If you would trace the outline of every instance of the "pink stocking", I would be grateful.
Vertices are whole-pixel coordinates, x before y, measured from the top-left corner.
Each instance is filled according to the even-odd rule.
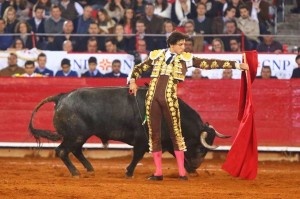
[[[162,151],[157,151],[159,152],[152,152],[154,161],[156,168],[156,170],[154,174],[156,176],[162,176]]]
[[[180,176],[185,176],[186,174],[186,172],[184,166],[184,151],[175,151],[175,154],[177,162],[179,173]]]

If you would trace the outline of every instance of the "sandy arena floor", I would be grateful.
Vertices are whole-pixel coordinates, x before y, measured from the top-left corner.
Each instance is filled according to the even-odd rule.
[[[91,162],[95,169],[94,175],[88,174],[78,162],[74,161],[82,174],[80,178],[72,178],[61,160],[57,158],[0,158],[0,198],[4,199],[29,198],[48,198],[52,199],[57,198],[71,199],[84,198],[103,198],[107,199],[122,198],[134,199],[147,198],[201,198],[205,199],[232,198],[244,199],[246,198],[257,199],[261,198],[276,199],[292,199],[300,198],[300,166],[299,162],[260,162],[258,176],[256,180],[250,181],[233,178],[221,169],[222,161],[210,160],[206,160],[198,170],[199,177],[189,177],[189,181],[177,181],[177,168],[175,159],[171,158],[164,158],[163,163],[164,181],[160,182],[150,182],[145,179],[151,174],[154,169],[152,158],[144,158],[138,165],[133,179],[126,179],[124,174],[125,168],[130,161],[130,157],[124,157],[122,158],[98,159],[90,159]]]

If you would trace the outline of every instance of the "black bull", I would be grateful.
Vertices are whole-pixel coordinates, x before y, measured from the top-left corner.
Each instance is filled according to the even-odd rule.
[[[29,130],[39,143],[41,137],[53,141],[62,140],[61,144],[56,148],[56,153],[62,160],[74,177],[80,173],[72,163],[69,157],[70,151],[81,162],[88,171],[94,171],[92,166],[82,153],[82,145],[93,135],[101,139],[105,145],[110,140],[120,141],[133,146],[133,158],[126,171],[126,176],[132,176],[135,168],[137,164],[148,150],[148,134],[146,125],[142,127],[142,120],[141,116],[145,116],[145,97],[147,90],[146,88],[139,89],[136,98],[128,93],[128,87],[110,87],[106,88],[83,88],[54,96],[49,97],[40,102],[34,110],[32,114],[29,126]],[[185,167],[187,172],[196,174],[196,170],[203,161],[208,149],[215,146],[212,146],[215,136],[224,137],[207,124],[205,124],[195,110],[179,99],[179,104],[181,115],[182,131],[187,147],[185,154]],[[33,126],[33,118],[35,114],[42,105],[49,102],[55,102],[55,111],[53,123],[57,133],[46,130],[35,129]],[[162,127],[162,143],[163,151],[167,151],[174,155],[172,143],[168,131],[167,126],[163,120]]]

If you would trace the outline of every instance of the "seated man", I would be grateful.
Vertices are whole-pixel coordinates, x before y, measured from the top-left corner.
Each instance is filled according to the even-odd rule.
[[[202,74],[201,69],[197,68],[195,68],[192,72],[191,79],[208,79],[208,77],[202,76]]]
[[[7,67],[2,69],[1,71],[0,69],[0,76],[12,76],[16,74],[21,74],[25,73],[25,72],[24,68],[18,66],[17,63],[17,55],[14,53],[10,53],[8,57],[8,65]]]
[[[112,78],[127,78],[127,75],[123,73],[122,74],[120,70],[121,68],[121,61],[117,59],[115,59],[114,61],[113,59],[112,66],[112,72],[105,74],[105,77]]]
[[[293,69],[292,77],[290,78],[300,78],[300,54],[298,54],[295,59],[296,63],[297,63],[297,67]]]
[[[271,76],[271,70],[270,66],[262,66],[261,75],[262,76],[258,76],[255,78],[266,79],[277,79],[277,77],[275,76]]]
[[[232,69],[224,69],[222,75],[222,79],[232,79],[232,74],[233,76]]]
[[[54,76],[59,77],[78,77],[78,75],[76,71],[71,70],[71,67],[70,60],[65,58],[61,61],[61,66],[62,70],[57,71],[56,75]]]
[[[35,68],[34,62],[32,61],[26,61],[25,64],[25,73],[21,74],[22,75],[18,74],[13,75],[15,76],[18,77],[43,77],[43,75],[42,74],[36,73],[34,72]]]
[[[52,77],[54,75],[52,70],[51,70],[47,68],[46,69],[46,65],[47,59],[46,54],[42,53],[41,52],[38,56],[37,60],[38,66],[34,71],[36,73],[38,73],[44,76],[50,76]]]
[[[96,57],[90,57],[88,60],[89,70],[82,74],[82,77],[93,77],[91,78],[99,77],[103,77],[105,76],[101,73],[100,72],[97,68],[97,61]]]

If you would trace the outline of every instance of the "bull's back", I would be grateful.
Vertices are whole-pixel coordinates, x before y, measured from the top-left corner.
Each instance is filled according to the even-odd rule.
[[[141,122],[136,121],[139,115],[136,100],[134,96],[128,93],[128,87],[102,87],[100,88],[83,88],[75,90],[65,95],[57,105],[54,119],[54,123],[57,128],[61,128],[70,127],[70,123],[76,124],[76,129],[85,129],[91,133],[98,134],[105,133],[111,135],[113,131],[118,135],[125,133],[136,127],[133,126]],[[144,105],[146,89],[139,89],[137,99],[141,111],[144,112]]]

